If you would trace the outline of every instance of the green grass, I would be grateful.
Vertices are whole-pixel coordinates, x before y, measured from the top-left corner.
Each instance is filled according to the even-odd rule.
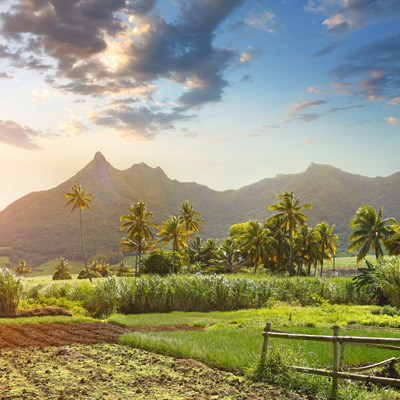
[[[0,256],[0,268],[3,267],[7,267],[5,266],[9,265],[10,261],[9,257],[7,256]]]
[[[332,325],[341,324],[340,335],[372,337],[393,337],[400,338],[400,332],[396,330],[361,327],[352,330],[352,324],[360,325],[366,322],[371,323],[375,316],[371,314],[372,306],[359,306],[325,305],[318,307],[305,307],[282,305],[278,304],[269,309],[203,313],[197,312],[183,313],[131,315],[112,315],[109,321],[134,328],[149,325],[177,325],[181,324],[202,326],[205,330],[162,332],[136,332],[123,335],[120,341],[126,345],[176,357],[195,359],[212,366],[251,376],[256,369],[259,361],[263,339],[262,333],[267,320],[273,322],[273,329],[283,331],[319,335],[332,335]],[[332,344],[317,342],[271,338],[269,344],[269,351],[278,352],[295,360],[294,364],[310,367],[330,367],[332,363]],[[359,346],[346,345],[344,365],[350,366],[371,364],[397,355],[396,351]],[[289,387],[315,396],[314,398],[326,398],[330,386],[328,379],[315,376],[300,375],[291,371],[289,377],[296,377]],[[387,392],[380,390],[368,393],[353,383],[341,383],[342,399],[395,399],[396,395],[393,391]],[[386,321],[389,325],[395,321],[394,326],[400,322],[398,317],[390,317],[392,322]],[[378,325],[384,321],[375,320]]]
[[[365,261],[363,261],[358,264],[357,265],[356,256],[345,256],[341,257],[336,257],[335,260],[335,268],[338,269],[356,269],[365,265]],[[365,259],[372,263],[376,262],[375,256],[371,255],[368,255]],[[333,267],[333,262],[329,263],[324,264],[324,269],[332,269]]]
[[[272,322],[274,326],[287,327],[295,326],[300,327],[309,327],[328,328],[334,325],[345,326],[370,326],[392,328],[400,328],[400,316],[378,315],[372,314],[371,311],[380,309],[376,306],[357,306],[324,304],[318,307],[305,307],[276,303],[269,308],[244,310],[225,312],[184,312],[158,313],[127,315],[115,314],[110,317],[109,321],[125,326],[133,327],[161,325],[179,325],[184,324],[188,325],[207,326],[215,324],[242,325],[250,324],[263,327],[267,321]]]
[[[123,343],[130,344],[170,355],[190,357],[221,367],[243,372],[257,360],[261,347],[261,336],[266,321],[271,321],[274,329],[301,333],[331,335],[333,325],[337,324],[347,329],[340,333],[346,335],[388,337],[400,337],[400,332],[391,330],[375,330],[361,325],[373,325],[400,326],[400,317],[394,317],[370,314],[372,310],[378,307],[364,306],[327,305],[319,307],[305,307],[282,305],[276,305],[269,309],[203,313],[197,312],[175,312],[168,314],[112,315],[108,321],[125,326],[134,327],[161,325],[191,325],[204,327],[205,331],[188,331],[128,334],[123,337]],[[308,354],[308,362],[314,365],[329,365],[332,351],[330,345],[297,341],[291,342],[276,339],[271,339],[278,346],[288,346],[292,351]],[[386,356],[390,357],[394,352],[369,348],[367,353],[363,347],[351,346],[347,353],[348,363],[352,365],[382,360]],[[357,329],[351,329],[353,325],[361,326]]]
[[[32,273],[27,275],[27,277],[33,277],[52,276],[54,272],[54,269],[57,264],[59,264],[60,260],[58,259],[54,259],[52,260],[47,262],[39,266],[33,268],[33,269]],[[82,262],[70,261],[69,262],[69,266],[72,274],[79,274],[79,273],[84,267]]]

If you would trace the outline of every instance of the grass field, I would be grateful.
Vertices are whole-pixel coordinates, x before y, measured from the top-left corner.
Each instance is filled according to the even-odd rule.
[[[243,374],[251,374],[255,370],[260,357],[263,338],[262,334],[266,321],[273,321],[273,329],[291,332],[322,335],[332,335],[331,325],[339,323],[342,327],[340,334],[348,336],[395,337],[400,338],[400,331],[362,327],[355,328],[353,324],[361,325],[375,316],[370,313],[373,307],[347,306],[294,307],[285,305],[276,305],[270,309],[238,311],[232,312],[184,313],[133,315],[113,315],[109,321],[139,329],[147,325],[193,325],[205,328],[201,330],[192,330],[160,332],[136,332],[123,335],[121,340],[123,344],[156,352],[161,354],[198,360],[209,365]],[[332,348],[331,344],[305,341],[291,341],[275,338],[270,340],[269,350],[291,359],[292,363],[309,367],[326,367],[332,364]],[[344,365],[348,366],[363,365],[383,360],[398,355],[396,351],[361,347],[363,346],[346,346]],[[396,393],[392,391],[380,391],[370,393],[357,389],[353,384],[342,385],[342,399],[396,399]],[[314,389],[298,387],[295,389],[319,396],[315,398],[326,398],[330,380],[324,378],[310,377]],[[299,380],[305,385],[308,378],[301,376]],[[400,321],[399,317],[391,317],[397,325]]]

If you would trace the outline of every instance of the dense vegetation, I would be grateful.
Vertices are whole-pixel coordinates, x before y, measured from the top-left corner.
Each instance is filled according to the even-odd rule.
[[[159,224],[175,212],[182,201],[188,199],[202,215],[205,223],[202,237],[223,238],[232,224],[251,219],[262,221],[272,215],[265,207],[275,202],[275,194],[292,191],[306,203],[311,202],[314,208],[308,212],[308,223],[314,227],[319,221],[326,221],[330,226],[335,223],[335,233],[339,235],[341,246],[339,250],[342,256],[348,246],[346,240],[350,231],[348,225],[357,208],[365,202],[377,208],[384,207],[386,215],[398,218],[400,214],[399,201],[400,173],[389,177],[373,179],[350,174],[328,166],[313,164],[303,173],[292,175],[280,175],[237,190],[218,192],[194,183],[183,183],[169,179],[161,169],[138,164],[124,171],[113,168],[100,153],[96,158],[69,180],[50,190],[30,194],[12,204],[0,213],[0,256],[12,256],[12,264],[23,258],[33,267],[62,256],[72,261],[83,260],[79,233],[79,217],[72,214],[64,207],[65,202],[64,195],[75,183],[81,183],[87,191],[95,194],[95,202],[90,212],[85,212],[83,216],[88,257],[99,259],[107,257],[111,265],[120,261],[119,246],[121,235],[119,228],[119,217],[125,214],[128,207],[133,203],[143,200],[154,214],[154,222]]]

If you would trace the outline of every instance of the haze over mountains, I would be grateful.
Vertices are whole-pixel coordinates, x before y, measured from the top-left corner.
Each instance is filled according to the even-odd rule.
[[[312,164],[306,171],[297,174],[283,175],[265,179],[237,190],[217,191],[196,183],[185,183],[170,179],[160,167],[152,168],[143,163],[134,165],[126,170],[116,170],[100,153],[96,153],[94,159],[74,176],[53,189],[31,193],[14,202],[0,213],[0,247],[15,258],[24,258],[33,265],[62,256],[68,259],[81,259],[78,213],[71,213],[70,209],[65,207],[66,201],[64,195],[76,183],[81,184],[85,190],[94,194],[94,203],[91,210],[83,212],[86,245],[89,256],[100,254],[108,254],[119,251],[119,242],[123,235],[119,228],[119,217],[127,212],[131,202],[145,201],[154,215],[154,222],[160,223],[172,214],[177,214],[183,200],[189,200],[200,211],[205,222],[203,236],[219,238],[226,236],[230,225],[251,219],[265,220],[270,214],[266,207],[276,202],[276,194],[291,190],[304,202],[313,203],[313,209],[307,212],[310,226],[323,220],[335,225],[343,247],[347,247],[348,224],[358,207],[365,203],[385,208],[385,216],[399,218],[400,212],[400,172],[386,177],[371,178],[344,172],[339,169],[326,165]]]

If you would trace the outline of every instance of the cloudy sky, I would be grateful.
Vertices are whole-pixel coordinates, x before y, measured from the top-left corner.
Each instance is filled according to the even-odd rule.
[[[276,174],[302,172],[312,162],[330,164],[349,172],[372,176],[386,176],[400,170],[400,0],[49,0],[0,0],[0,209],[28,192],[50,188],[70,177],[92,159],[96,151],[101,151],[116,168],[125,169],[135,163],[144,162],[153,167],[161,166],[170,177],[183,181],[196,181],[219,190],[239,187]]]

